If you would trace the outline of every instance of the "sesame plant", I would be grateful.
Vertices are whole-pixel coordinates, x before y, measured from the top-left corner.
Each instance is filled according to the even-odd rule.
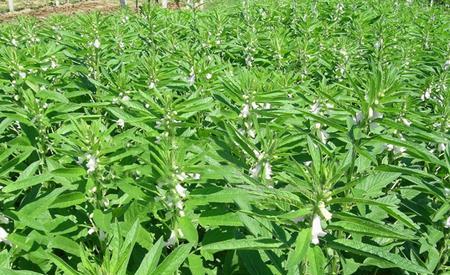
[[[108,14],[91,13],[73,16],[55,16],[42,21],[26,17],[0,26],[0,274],[380,274],[449,274],[450,217],[450,12],[445,3],[424,1],[364,0],[297,1],[251,0],[215,4],[204,10],[193,9],[167,10],[151,4],[136,12],[125,9]]]

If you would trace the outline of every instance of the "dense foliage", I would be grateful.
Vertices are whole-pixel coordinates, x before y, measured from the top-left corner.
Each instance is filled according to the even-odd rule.
[[[447,7],[401,1],[350,0],[340,1],[246,1],[232,7],[219,5],[207,11],[171,11],[149,6],[137,14],[125,10],[106,15],[57,16],[44,21],[25,19],[0,27],[0,274],[174,274],[421,274],[450,273],[449,257],[450,135],[450,13]]]

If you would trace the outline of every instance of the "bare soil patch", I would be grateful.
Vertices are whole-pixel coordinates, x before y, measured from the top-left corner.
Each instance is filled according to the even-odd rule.
[[[77,13],[97,11],[104,12],[109,12],[117,9],[120,7],[118,1],[115,3],[100,1],[88,1],[72,4],[66,4],[59,6],[52,6],[44,7],[36,9],[25,9],[15,12],[0,14],[0,22],[10,21],[14,19],[19,16],[33,16],[42,19],[54,14],[72,15]],[[130,2],[130,7],[134,7],[133,6]]]

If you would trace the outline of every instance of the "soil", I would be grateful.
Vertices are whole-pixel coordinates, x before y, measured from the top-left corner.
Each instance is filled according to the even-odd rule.
[[[56,14],[70,15],[78,13],[87,12],[97,11],[104,12],[110,12],[119,8],[119,1],[116,3],[109,3],[102,1],[86,1],[73,4],[66,4],[58,6],[46,7],[35,9],[24,9],[16,12],[12,12],[0,14],[0,22],[10,21],[14,19],[19,16],[33,16],[40,19],[45,18],[51,15]],[[130,3],[130,7],[133,7],[132,3]]]
[[[103,1],[105,0],[95,0],[91,1],[87,0],[89,1],[80,2],[73,4],[66,4],[58,6],[52,6],[42,7],[34,9],[24,9],[19,11],[4,13],[0,13],[0,23],[14,20],[19,16],[31,16],[35,17],[39,19],[43,19],[47,17],[55,14],[70,15],[78,13],[97,11],[102,12],[110,12],[116,10],[120,8],[119,1],[115,1],[114,3],[108,2]],[[168,8],[172,10],[183,9],[184,7],[181,3],[176,3],[170,2]],[[132,10],[136,10],[135,1],[129,0],[128,7],[132,9]]]

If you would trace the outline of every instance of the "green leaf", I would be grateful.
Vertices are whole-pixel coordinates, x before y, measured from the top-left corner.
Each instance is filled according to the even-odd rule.
[[[342,221],[333,222],[329,225],[330,229],[342,230],[348,232],[371,236],[380,237],[399,239],[415,239],[415,237],[408,232],[403,231],[399,232],[397,228],[394,228],[388,225],[377,223],[365,218],[343,213],[337,213],[333,216],[342,220]]]
[[[439,159],[428,151],[428,150],[421,145],[410,142],[392,138],[387,136],[379,136],[375,138],[375,139],[384,143],[391,144],[407,148],[407,152],[411,155],[422,160],[439,165],[445,167],[445,162]]]
[[[99,209],[95,209],[93,212],[93,219],[96,226],[100,229],[106,232],[110,232],[111,230],[112,213],[104,213],[100,210]]]
[[[297,237],[294,250],[289,253],[286,265],[287,271],[288,269],[288,274],[294,274],[295,270],[299,268],[298,267],[304,260],[307,254],[308,250],[310,246],[311,238],[311,229],[307,228],[300,231]]]
[[[344,204],[346,203],[372,205],[385,207],[389,207],[393,205],[391,205],[381,202],[375,200],[358,198],[352,197],[337,197],[339,198],[335,198],[329,201],[328,204]]]
[[[394,228],[390,228],[379,224],[367,222],[367,221],[362,222],[346,221],[333,222],[333,223],[329,225],[329,228],[335,230],[340,230],[352,233],[356,233],[361,234],[366,236],[370,236],[390,238],[407,239],[414,239],[409,235],[403,236],[401,234],[397,234],[394,230]]]
[[[269,275],[274,274],[274,273],[270,271],[267,264],[263,261],[261,254],[254,250],[250,251],[246,250],[238,250],[237,253],[239,257],[240,262],[242,262],[246,269],[248,274],[254,274]]]
[[[58,235],[56,235],[51,237],[48,247],[57,248],[73,255],[78,256],[79,256],[80,248],[77,242],[76,242],[70,238]]]
[[[121,246],[119,251],[114,251],[115,253],[119,253],[117,259],[117,261],[113,263],[113,267],[112,272],[114,274],[125,274],[128,264],[130,258],[134,247],[136,242],[138,230],[140,226],[140,224],[139,220],[136,220],[133,224],[130,229],[127,233],[125,240]]]
[[[79,192],[73,192],[71,193],[64,193],[58,196],[53,202],[50,207],[51,208],[64,208],[72,206],[81,204],[86,201],[86,197],[83,193]]]
[[[325,270],[324,266],[325,262],[325,257],[323,254],[322,250],[317,246],[313,246],[312,248],[307,251],[308,269],[311,275],[318,275],[325,274],[324,270]]]
[[[350,252],[360,255],[370,257],[377,259],[381,259],[390,263],[398,267],[407,271],[420,273],[421,274],[432,274],[427,269],[404,258],[396,254],[391,253],[385,249],[381,247],[371,245],[353,240],[345,239],[337,239],[326,244],[330,247],[334,249],[343,251]]]
[[[215,215],[212,215],[206,211],[199,217],[199,224],[204,227],[211,226],[209,227],[230,226],[241,226],[243,225],[239,218],[238,214],[232,212],[219,214]]]
[[[74,167],[70,168],[59,168],[52,171],[51,170],[51,175],[55,176],[66,177],[77,177],[86,175],[86,169],[85,169],[81,167]]]
[[[407,226],[411,228],[411,229],[418,230],[420,229],[420,226],[415,223],[414,222],[414,221],[405,214],[396,208],[384,206],[380,206],[380,208],[384,210],[386,212],[391,216],[395,218],[402,223]]]
[[[53,100],[57,102],[65,103],[69,103],[69,100],[62,94],[58,92],[46,90],[44,90],[36,93],[37,97],[38,97],[45,100],[48,99]]]
[[[400,177],[402,173],[381,172],[377,172],[371,175],[370,175],[362,180],[355,188],[356,190],[360,190],[363,197],[369,198],[373,198],[379,196],[383,194],[382,189],[392,182]]]
[[[216,252],[226,250],[267,250],[284,248],[285,246],[284,244],[278,241],[273,239],[259,238],[253,239],[233,239],[214,243],[205,245],[200,248],[207,251]]]
[[[162,236],[152,247],[145,256],[136,272],[136,275],[144,275],[151,274],[156,268],[162,252],[162,250],[164,246],[164,241]]]
[[[205,274],[206,272],[204,266],[203,268],[203,264],[202,257],[198,255],[192,254],[188,256],[188,258],[189,268],[192,274],[201,275]]]
[[[2,267],[0,267],[0,274],[5,275],[42,275],[42,273],[39,273],[27,270],[13,270],[8,268]]]
[[[13,192],[19,190],[28,188],[37,184],[41,184],[47,181],[51,178],[51,174],[41,174],[43,175],[39,175],[30,177],[20,180],[14,182],[9,184],[1,190],[4,192],[7,193]]]
[[[191,243],[196,244],[198,241],[198,233],[196,228],[192,222],[192,219],[191,219],[186,216],[179,219],[179,224],[180,228],[183,233],[184,237],[185,238]]]
[[[157,267],[155,271],[150,274],[159,275],[171,275],[175,273],[183,263],[190,253],[192,246],[192,244],[183,244],[185,245],[181,245],[174,250],[170,255],[165,258],[161,264]]]
[[[77,275],[81,274],[79,273],[68,264],[65,262],[59,257],[51,253],[48,253],[48,256],[51,261],[60,269],[64,272],[64,274]]]
[[[238,198],[242,198],[243,200],[247,200],[252,197],[247,191],[236,188],[216,189],[218,188],[210,189],[204,188],[203,190],[199,190],[195,193],[190,194],[189,198],[186,204],[193,205],[202,205],[212,203],[232,203]],[[204,194],[199,194],[201,192]]]

